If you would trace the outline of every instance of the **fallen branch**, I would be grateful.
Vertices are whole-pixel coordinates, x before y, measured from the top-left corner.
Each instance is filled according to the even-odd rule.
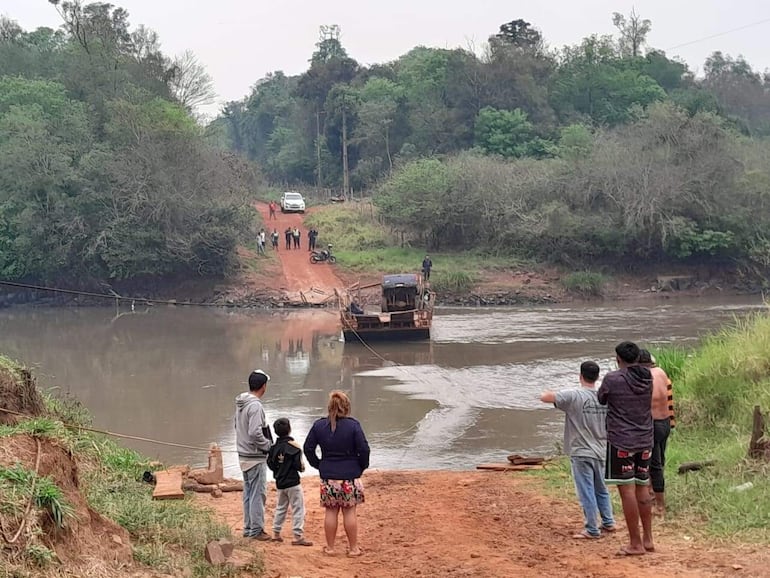
[[[678,470],[678,474],[682,475],[690,471],[699,471],[705,467],[714,465],[717,462],[714,460],[708,460],[701,462],[691,462],[683,463],[679,466]]]

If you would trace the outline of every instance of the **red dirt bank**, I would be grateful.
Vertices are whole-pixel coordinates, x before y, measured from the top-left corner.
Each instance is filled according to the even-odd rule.
[[[565,501],[546,498],[538,491],[536,478],[499,473],[429,471],[425,472],[372,471],[365,473],[366,503],[359,508],[360,542],[365,554],[352,560],[343,555],[345,543],[343,531],[339,528],[338,545],[342,552],[333,558],[323,554],[322,511],[318,503],[318,478],[303,478],[306,506],[306,536],[315,543],[311,548],[292,547],[287,539],[281,544],[246,541],[243,547],[263,551],[268,578],[357,576],[362,578],[431,576],[498,577],[522,576],[583,577],[766,576],[770,556],[766,548],[742,546],[717,547],[705,540],[685,538],[686,532],[656,521],[656,553],[637,558],[620,558],[613,555],[624,544],[622,532],[598,541],[580,542],[570,537],[581,525],[581,513],[573,496],[565,496]],[[241,493],[231,493],[218,500],[202,494],[197,498],[208,506],[240,536],[242,526]],[[266,525],[270,530],[276,491],[269,489]],[[284,538],[291,536],[289,520],[284,526]]]

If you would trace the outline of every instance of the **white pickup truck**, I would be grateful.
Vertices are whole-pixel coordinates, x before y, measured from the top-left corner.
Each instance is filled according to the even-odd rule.
[[[300,193],[294,192],[284,192],[281,196],[280,200],[281,212],[285,213],[288,212],[297,212],[304,213],[306,208],[304,199]]]

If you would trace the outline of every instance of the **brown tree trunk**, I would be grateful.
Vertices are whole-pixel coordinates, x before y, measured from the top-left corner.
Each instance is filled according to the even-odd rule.
[[[342,115],[342,140],[343,172],[343,182],[344,196],[350,200],[349,193],[350,189],[349,180],[348,151],[347,135],[346,106],[343,102]]]

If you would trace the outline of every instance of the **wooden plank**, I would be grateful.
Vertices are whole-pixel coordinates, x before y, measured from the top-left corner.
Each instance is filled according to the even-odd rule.
[[[504,472],[511,471],[517,471],[540,470],[545,467],[542,465],[515,465],[508,463],[493,463],[489,464],[481,464],[476,466],[476,470],[493,471],[500,471]]]
[[[184,492],[182,489],[182,471],[172,471],[164,470],[155,472],[156,484],[153,494],[153,499],[180,499],[184,498]]]

